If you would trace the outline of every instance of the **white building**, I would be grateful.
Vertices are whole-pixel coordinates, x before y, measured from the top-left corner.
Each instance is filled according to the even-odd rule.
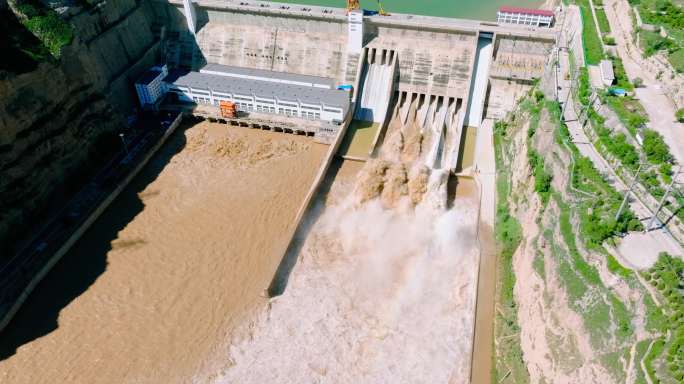
[[[350,107],[349,92],[335,89],[333,80],[327,78],[212,64],[208,64],[199,72],[177,70],[172,72],[164,80],[169,92],[176,94],[181,101],[218,106],[221,100],[235,103],[239,111],[276,114],[330,122],[343,121]]]
[[[168,76],[168,70],[166,65],[158,66],[153,67],[144,73],[135,83],[136,92],[141,106],[145,107],[149,105],[154,105],[166,92],[165,84],[162,80]]]
[[[552,27],[554,20],[554,12],[547,10],[533,9],[517,7],[501,6],[497,13],[497,22],[502,23],[524,25],[539,27]]]
[[[612,85],[615,79],[613,65],[610,60],[602,60],[599,65],[600,69],[601,79],[605,87],[609,87]]]

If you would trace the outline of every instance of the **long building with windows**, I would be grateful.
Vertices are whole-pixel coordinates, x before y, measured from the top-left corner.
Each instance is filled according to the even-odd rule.
[[[236,104],[238,111],[276,114],[330,122],[343,121],[350,107],[349,92],[335,89],[334,80],[326,78],[213,64],[209,64],[198,71],[177,70],[171,71],[164,81],[169,92],[174,94],[182,101],[218,106],[221,101],[230,101]]]
[[[547,10],[523,8],[519,7],[501,6],[497,13],[497,22],[499,23],[525,25],[536,27],[552,27],[554,20],[554,12]]]

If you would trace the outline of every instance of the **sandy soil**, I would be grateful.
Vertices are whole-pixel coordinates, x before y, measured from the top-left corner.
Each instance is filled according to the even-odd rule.
[[[310,138],[201,123],[175,135],[132,184],[37,289],[3,336],[3,343],[20,345],[15,354],[0,362],[0,383],[175,383],[188,382],[219,343],[230,336],[234,327],[252,310],[267,303],[259,295],[269,283],[289,240],[286,235],[328,147],[313,143]],[[43,313],[56,302],[64,302],[65,307],[55,308],[58,324]],[[29,334],[35,329],[49,329],[43,334]],[[93,278],[81,285],[80,280]]]

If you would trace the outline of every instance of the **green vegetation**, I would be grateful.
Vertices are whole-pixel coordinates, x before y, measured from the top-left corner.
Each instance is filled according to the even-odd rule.
[[[596,17],[598,22],[599,29],[603,34],[610,33],[611,31],[610,25],[608,20],[604,9],[602,8],[595,8]]]
[[[547,205],[550,196],[552,176],[546,169],[544,159],[540,156],[538,152],[531,148],[528,151],[528,161],[533,173],[534,179],[535,179],[534,190],[540,195],[543,205]]]
[[[621,277],[626,281],[628,281],[633,278],[633,272],[632,270],[621,265],[617,260],[612,254],[606,252],[607,267],[610,272]]]
[[[513,335],[520,331],[517,321],[517,305],[514,298],[513,291],[516,279],[512,263],[513,256],[522,238],[522,229],[520,224],[511,214],[509,203],[510,187],[510,174],[506,171],[500,171],[496,176],[497,199],[495,236],[500,248],[498,267],[497,301],[501,307],[501,311],[497,313],[497,317],[495,333],[500,337]],[[499,381],[503,375],[507,375],[515,382],[529,382],[529,375],[522,357],[522,353],[519,337],[507,337],[498,343],[494,371],[494,380]],[[500,121],[495,124],[494,137],[495,155],[497,170],[505,170],[502,148],[507,139],[508,124]]]
[[[522,237],[522,230],[520,224],[510,213],[508,198],[510,187],[510,182],[507,176],[502,175],[501,177],[497,177],[497,197],[496,238],[501,247],[500,262],[506,265],[511,264],[511,268],[506,268],[509,272],[503,277],[502,297],[503,301],[515,305],[513,301],[513,287],[515,283],[515,276],[512,271],[512,257],[519,244]],[[507,126],[505,122],[497,122],[495,128],[495,147],[498,147],[497,143],[504,139]],[[497,163],[502,161],[500,153],[497,157]]]
[[[677,110],[675,114],[675,118],[680,122],[684,122],[684,108],[681,108]]]
[[[648,121],[646,114],[641,105],[638,101],[629,97],[623,97],[604,95],[602,99],[617,115],[620,120],[634,138],[636,137],[638,130],[644,126]]]
[[[661,134],[655,131],[649,129],[643,130],[643,143],[642,147],[647,159],[652,163],[658,165],[671,162],[675,159],[670,152],[669,146],[665,143]]]
[[[41,61],[51,57],[49,52],[41,42],[23,25],[19,21],[14,13],[9,10],[0,10],[0,49],[3,53],[3,58],[0,62],[0,70],[5,70],[17,73],[21,73],[33,70],[37,65]]]
[[[664,341],[660,340],[657,350],[655,344],[652,353],[646,358],[650,358],[649,364],[660,355],[663,349],[667,351],[666,363],[667,373],[680,383],[684,378],[684,261],[665,253],[661,253],[657,262],[647,272],[643,273],[644,278],[654,286],[662,297],[664,302],[663,312],[667,317],[667,321],[659,325],[667,329],[660,330],[664,334],[667,330],[668,338]],[[655,378],[655,373],[651,367],[649,374]],[[666,371],[658,371],[661,375]]]
[[[621,202],[621,196],[606,182],[604,178],[595,168],[589,159],[582,156],[571,141],[569,132],[566,125],[560,121],[560,106],[555,102],[548,102],[547,107],[552,113],[558,126],[558,141],[568,143],[573,152],[575,159],[575,163],[572,169],[573,173],[572,184],[573,188],[598,196],[593,201],[589,200],[583,201],[579,204],[580,214],[580,229],[582,236],[586,239],[588,247],[595,248],[611,237],[629,231],[642,229],[641,224],[633,213],[629,210],[624,210],[616,222],[614,217]],[[606,136],[605,141],[614,146],[615,152],[624,151],[626,157],[630,150],[625,148],[624,135],[621,136],[623,141],[613,142],[611,138]]]
[[[636,344],[635,352],[635,362],[640,362],[644,357],[652,340],[647,339],[641,341]],[[635,384],[647,384],[644,374],[643,370],[639,367],[634,370],[636,371]]]
[[[656,25],[664,28],[667,32],[668,36],[664,37],[655,32],[643,31],[639,32],[642,47],[644,47],[644,53],[648,56],[652,55],[657,52],[663,50],[667,51],[669,61],[673,67],[678,72],[684,72],[684,10],[681,5],[669,0],[643,0],[641,1],[629,1],[633,4],[638,5],[639,12],[645,23]]]
[[[612,57],[611,61],[613,65],[614,73],[616,84],[616,86],[624,89],[628,91],[632,91],[636,85],[631,83],[628,78],[621,59],[617,57]],[[643,80],[639,79],[640,80],[643,82]]]
[[[659,0],[655,1],[641,1],[639,9],[642,20],[646,23],[664,26],[674,30],[679,30],[684,29],[684,10],[680,7],[667,0]]]
[[[607,128],[603,124],[602,118],[601,123],[596,129],[599,138],[599,142],[606,148],[608,152],[614,156],[626,167],[632,170],[636,170],[639,162],[639,156],[635,147],[628,142],[626,136],[622,133],[614,134]]]
[[[571,140],[567,126],[562,122],[560,105],[554,101],[546,101],[541,93],[531,91],[530,96],[519,106],[526,118],[518,121],[530,121],[525,136],[527,143],[527,160],[534,178],[534,189],[539,195],[543,205],[542,213],[551,208],[556,219],[554,227],[543,232],[544,243],[549,247],[549,252],[537,251],[532,262],[535,273],[545,279],[547,267],[545,257],[553,257],[559,279],[567,294],[572,309],[582,316],[584,327],[589,334],[592,345],[601,352],[597,355],[602,365],[620,382],[626,378],[622,361],[627,359],[634,337],[631,312],[626,303],[604,286],[597,267],[585,260],[584,249],[605,256],[609,271],[637,285],[634,272],[620,265],[603,247],[603,242],[622,232],[642,227],[629,208],[615,221],[615,216],[622,198],[607,182],[588,159],[583,157]],[[503,156],[512,150],[512,140],[508,136],[514,128],[500,121],[495,126],[495,143],[499,173],[497,179],[497,239],[504,249],[501,260],[504,265],[500,267],[500,293],[501,311],[497,315],[497,364],[496,373],[502,375],[510,370],[510,376],[522,377],[522,380],[508,379],[514,382],[524,382],[528,375],[523,365],[519,367],[519,338],[513,337],[511,342],[505,337],[518,332],[517,316],[511,311],[517,309],[512,292],[516,277],[511,275],[510,256],[515,251],[522,235],[520,225],[512,216],[508,204],[511,193],[510,177]],[[567,193],[574,197],[568,198],[565,193],[554,190],[552,181],[559,176],[554,165],[558,160],[571,169]],[[548,121],[555,125],[554,138],[558,146],[551,150],[540,135],[548,135]],[[573,159],[570,165],[566,163],[556,148],[568,148]],[[552,353],[569,353],[571,346],[560,342]],[[512,359],[501,356],[511,350]],[[540,120],[545,124],[543,134]]]
[[[665,343],[662,338],[654,341],[649,352],[644,359],[644,365],[646,369],[648,375],[654,383],[660,383],[656,375],[655,369],[653,367],[653,363],[654,359],[658,358],[662,354]]]
[[[646,308],[646,329],[651,332],[658,333],[666,333],[667,329],[667,317],[663,313],[661,308],[657,306],[649,294],[646,294],[644,298],[644,304]]]
[[[644,31],[643,30],[639,32],[640,45],[643,47],[645,56],[648,57],[662,50],[666,50],[670,51],[677,48],[675,44],[672,40],[662,37],[658,32]]]
[[[669,53],[668,59],[675,70],[679,73],[684,73],[684,48],[680,48]]]
[[[588,69],[584,66],[580,68],[578,83],[579,81],[578,90],[578,98],[580,102],[583,106],[588,106],[590,103],[591,90],[588,72]]]
[[[23,0],[14,2],[15,7],[20,14],[21,23],[37,37],[48,50],[53,57],[59,58],[61,54],[61,48],[71,42],[73,38],[73,30],[70,24],[65,21],[53,10],[44,6],[42,2],[35,0]]]
[[[590,5],[588,0],[576,0],[577,4],[580,8],[583,26],[582,37],[586,63],[593,65],[598,64],[604,56],[601,42],[596,25],[592,16]]]
[[[535,271],[539,276],[541,278],[544,280],[546,278],[545,267],[544,254],[540,252],[537,252],[533,261],[533,267]]]

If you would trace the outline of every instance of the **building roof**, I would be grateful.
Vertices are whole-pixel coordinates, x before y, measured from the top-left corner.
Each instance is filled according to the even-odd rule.
[[[155,69],[151,69],[147,71],[136,81],[136,85],[137,84],[147,85],[160,75],[161,71]]]
[[[609,60],[602,60],[600,63],[600,67],[601,73],[603,78],[607,80],[614,80],[614,76],[613,65],[611,61]]]
[[[200,69],[201,74],[210,72],[214,74],[221,74],[225,76],[234,77],[246,78],[254,80],[259,80],[306,86],[321,86],[333,89],[336,82],[330,78],[297,74],[258,69],[229,66],[220,64],[210,63]]]
[[[324,104],[330,106],[342,108],[345,114],[349,107],[349,97],[347,92],[341,90],[320,88],[309,86],[282,84],[275,85],[270,81],[255,80],[183,70],[174,70],[163,81],[178,86],[190,87],[196,89],[209,90],[233,94],[249,96],[253,95],[260,98],[277,99],[282,101],[299,102],[316,105]]]
[[[499,8],[499,12],[513,13],[517,13],[533,15],[548,16],[554,16],[553,11],[547,10],[535,9],[519,7],[502,6]]]

